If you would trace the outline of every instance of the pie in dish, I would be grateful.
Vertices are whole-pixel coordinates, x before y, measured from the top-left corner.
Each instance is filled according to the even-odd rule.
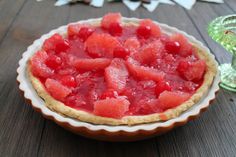
[[[176,117],[198,102],[206,93],[210,87],[216,74],[216,67],[214,59],[204,52],[196,45],[192,43],[183,35],[178,33],[169,35],[163,32],[158,25],[149,19],[144,19],[139,22],[123,22],[120,13],[108,13],[98,22],[69,24],[67,27],[67,32],[61,35],[56,33],[42,43],[42,47],[31,57],[28,63],[28,75],[34,88],[45,103],[48,108],[58,113],[78,120],[95,124],[118,125],[134,125],[144,123],[150,123],[160,121],[165,121]]]

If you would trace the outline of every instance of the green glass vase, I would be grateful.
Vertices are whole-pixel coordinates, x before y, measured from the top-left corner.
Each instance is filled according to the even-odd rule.
[[[232,15],[222,16],[217,18],[210,23],[208,27],[208,33],[212,38],[214,40],[225,48],[228,52],[232,53],[232,60],[231,64],[227,63],[219,65],[219,69],[221,74],[221,81],[220,86],[225,89],[236,92],[236,14]]]

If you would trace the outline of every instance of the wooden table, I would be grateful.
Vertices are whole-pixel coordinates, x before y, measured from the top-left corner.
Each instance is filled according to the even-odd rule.
[[[119,157],[146,156],[150,157],[165,156],[224,156],[236,156],[236,94],[221,89],[212,105],[200,118],[161,136],[147,140],[128,143],[115,143],[101,142],[84,138],[73,134],[61,128],[51,121],[45,119],[38,113],[25,103],[24,99],[19,93],[18,86],[16,82],[16,69],[22,54],[31,43],[43,34],[48,32],[52,29],[68,23],[78,20],[103,16],[106,12],[117,11],[121,12],[123,16],[145,18],[151,18],[181,29],[194,36],[205,44],[216,56],[217,60],[221,63],[230,61],[231,56],[226,51],[211,40],[208,36],[206,31],[207,23],[218,16],[235,13],[236,9],[236,4],[235,0],[225,0],[225,4],[213,4],[198,2],[192,10],[188,11],[178,6],[161,5],[152,14],[140,7],[136,12],[129,11],[124,5],[119,3],[113,4],[107,4],[102,8],[95,8],[84,5],[78,5],[58,7],[53,6],[54,1],[44,1],[39,3],[34,0],[0,0],[0,87],[1,91],[0,96],[0,156],[22,156],[27,157],[42,156],[46,157],[51,156],[84,156],[82,157],[96,156],[107,157],[105,156]]]

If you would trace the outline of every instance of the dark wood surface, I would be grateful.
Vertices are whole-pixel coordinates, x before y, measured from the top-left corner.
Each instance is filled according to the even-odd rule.
[[[19,93],[16,81],[16,69],[22,54],[31,43],[43,34],[48,32],[52,29],[71,22],[89,18],[100,17],[108,12],[115,11],[121,12],[123,16],[143,18],[151,18],[181,29],[194,36],[205,44],[215,54],[217,59],[220,63],[229,62],[231,57],[226,51],[211,40],[208,36],[206,30],[207,24],[217,16],[235,13],[236,9],[236,0],[225,0],[225,4],[211,4],[202,2],[198,2],[192,10],[188,11],[178,6],[161,5],[152,14],[140,7],[136,12],[129,11],[124,5],[118,3],[114,4],[107,4],[102,8],[95,8],[84,5],[77,5],[58,7],[52,6],[55,1],[49,0],[38,3],[34,0],[0,0],[0,91],[0,156],[22,156],[26,157],[41,156],[45,157],[50,156],[81,156],[85,157],[96,156],[106,157],[110,156],[115,157],[149,156],[147,157],[170,156],[178,157],[187,156],[236,156],[236,94],[221,89],[211,107],[197,119],[164,135],[150,139],[142,141],[126,143],[113,143],[103,142],[87,139],[73,134],[61,128],[51,121],[45,119],[38,113],[25,103],[24,99]]]

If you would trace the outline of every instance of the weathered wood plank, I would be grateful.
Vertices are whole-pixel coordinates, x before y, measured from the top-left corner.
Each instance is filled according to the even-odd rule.
[[[1,42],[8,31],[9,26],[12,24],[15,18],[23,6],[26,0],[16,0],[18,1],[12,0],[1,0],[0,3],[0,35],[0,44]]]
[[[47,32],[53,28],[65,24],[69,7],[60,8],[54,9],[53,5],[49,4],[50,2],[45,1],[45,3],[39,3],[29,0],[26,3],[13,23],[0,46],[0,63],[2,68],[0,68],[0,87],[1,91],[0,98],[1,105],[0,116],[0,156],[37,156],[44,124],[44,120],[40,114],[34,112],[32,108],[29,105],[25,104],[23,97],[19,93],[18,86],[16,82],[16,69],[18,65],[18,61],[21,57],[21,55],[32,42],[42,34]]]
[[[226,0],[225,2],[227,6],[233,10],[235,14],[236,12],[236,4],[235,0]]]

